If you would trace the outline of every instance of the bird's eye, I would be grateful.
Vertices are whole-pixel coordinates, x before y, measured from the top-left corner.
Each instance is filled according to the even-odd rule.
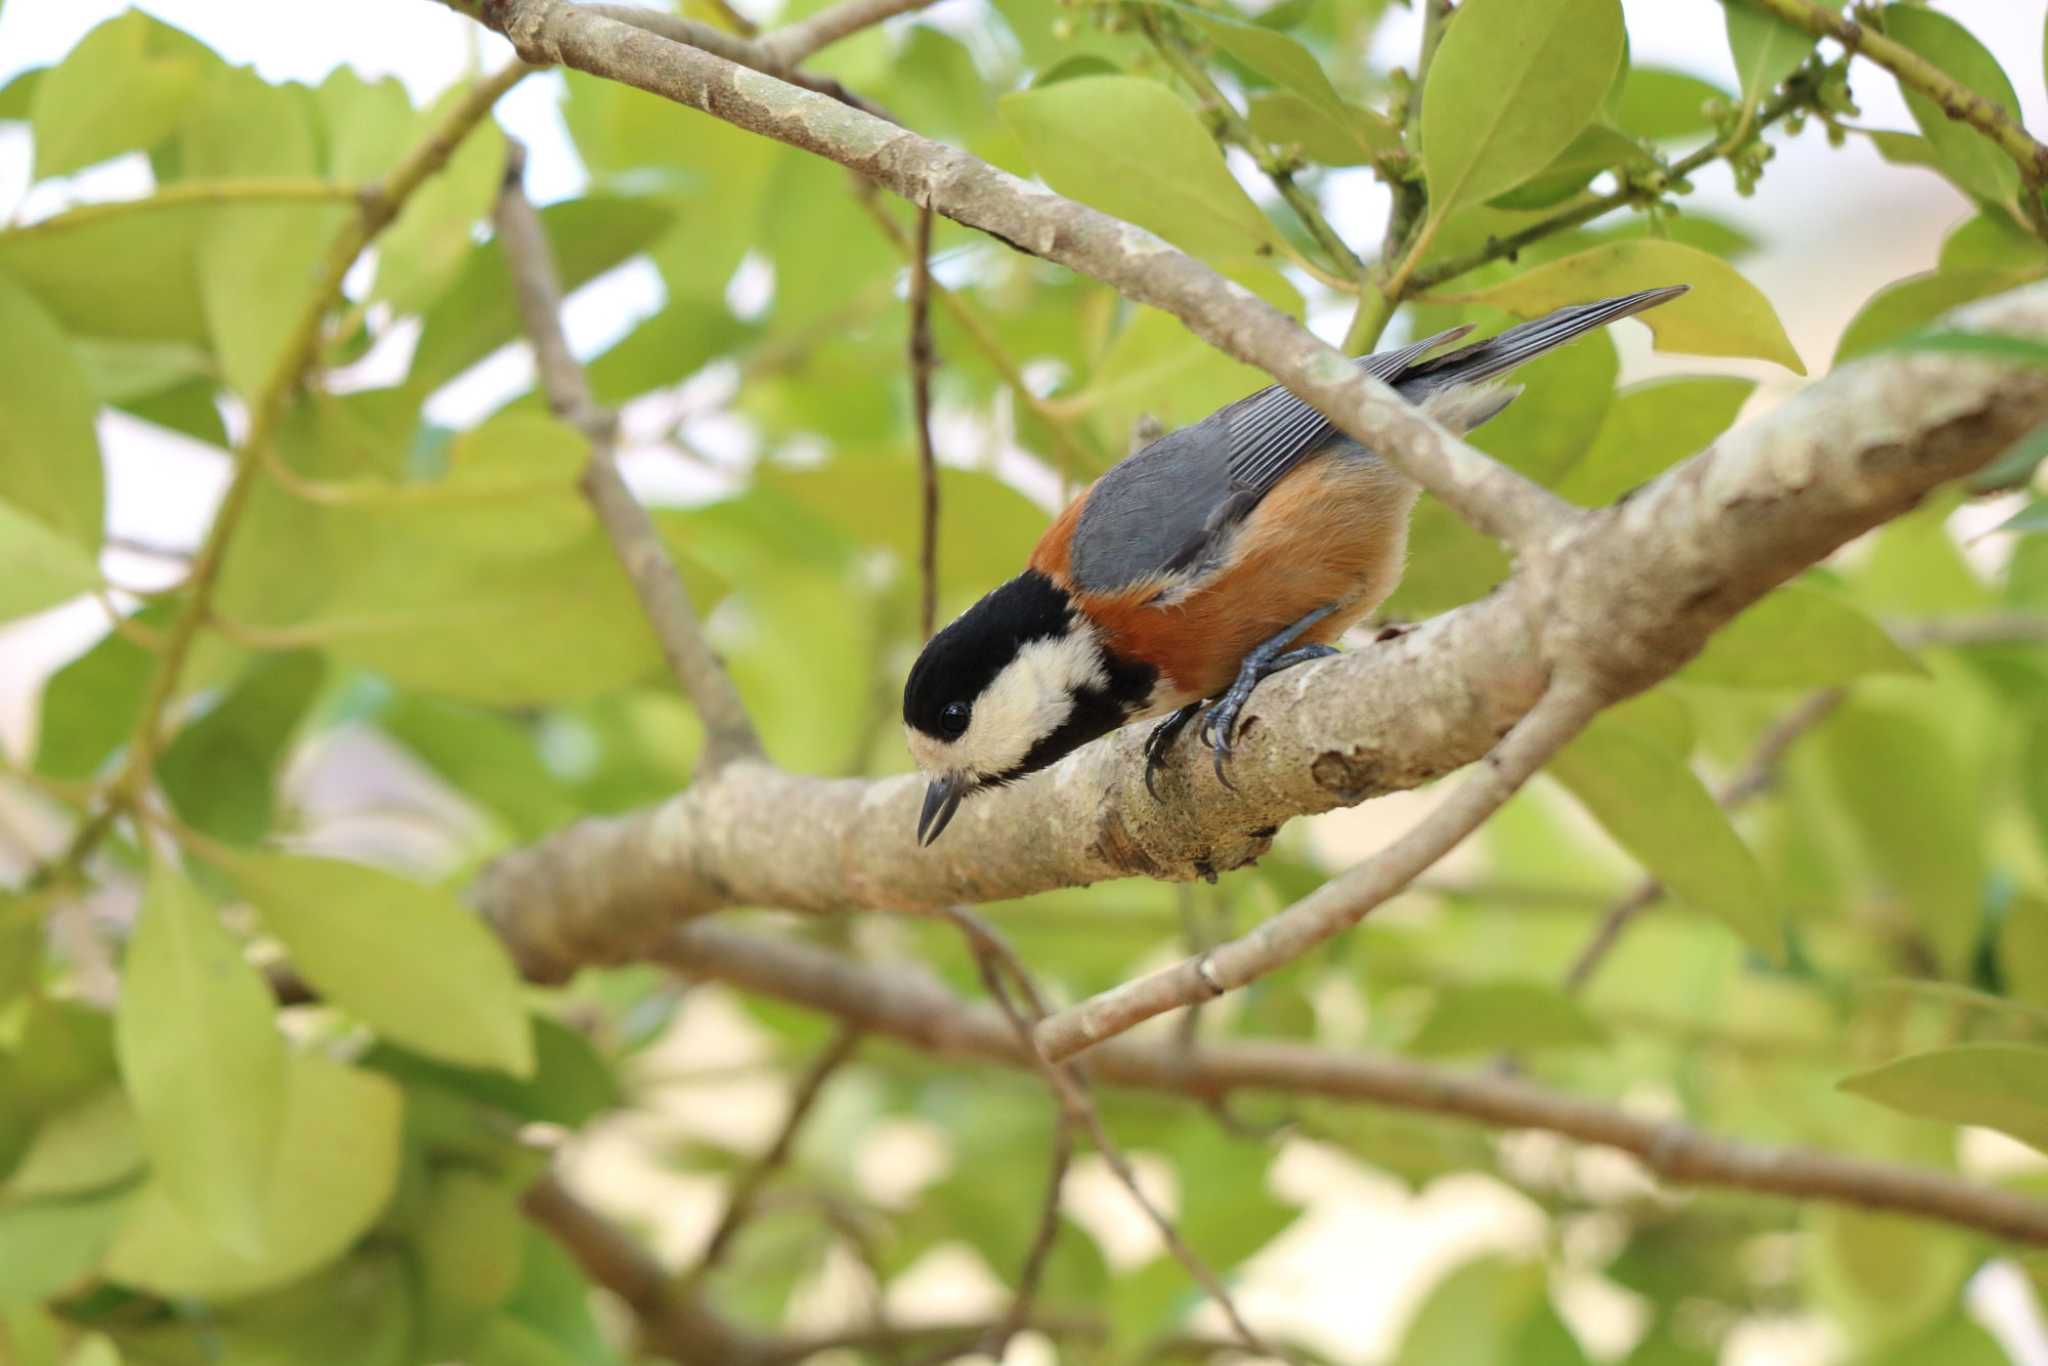
[[[967,729],[970,717],[970,708],[967,703],[956,701],[946,705],[940,714],[940,725],[948,736],[957,737]]]

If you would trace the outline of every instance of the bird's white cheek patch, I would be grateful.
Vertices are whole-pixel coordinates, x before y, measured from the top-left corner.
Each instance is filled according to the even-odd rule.
[[[960,771],[986,778],[1015,769],[1037,743],[1058,729],[1072,712],[1076,691],[1107,686],[1099,654],[1091,638],[1083,633],[1029,641],[973,702],[969,728],[951,743],[911,730],[908,743],[914,758],[927,772]]]

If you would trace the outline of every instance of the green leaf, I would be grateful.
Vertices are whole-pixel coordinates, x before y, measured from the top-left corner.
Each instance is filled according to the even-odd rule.
[[[2009,904],[2000,932],[1998,960],[2010,995],[2037,1008],[2048,1007],[2048,899],[2031,895],[2019,895]],[[2048,761],[2048,721],[2037,721],[2028,751],[2035,766],[2026,774],[2031,789],[2028,796],[2042,848],[2048,849],[2048,767],[2041,766]]]
[[[2003,212],[1983,211],[1962,223],[1943,240],[1938,264],[1944,271],[1990,268],[2036,276],[2048,271],[2048,245],[2022,228]]]
[[[2021,109],[2013,87],[1994,56],[1960,22],[1934,10],[1906,4],[1890,4],[1883,11],[1884,33],[1924,58],[1967,89],[2018,121]],[[2021,187],[2018,166],[1994,143],[1968,124],[1950,117],[1939,103],[1900,81],[1900,90],[1915,120],[1933,148],[1939,169],[1964,192],[2001,205],[2013,204]]]
[[[410,1366],[420,1360],[415,1321],[415,1289],[410,1268],[397,1248],[353,1256],[328,1270],[275,1291],[209,1313],[205,1330],[218,1341],[219,1361],[239,1366]]]
[[[525,1119],[578,1128],[621,1103],[622,1093],[613,1072],[586,1035],[536,1013],[531,1019],[535,1065],[529,1078],[515,1079],[502,1072],[453,1067],[389,1044],[381,1045],[366,1056],[363,1064],[387,1073],[410,1086],[422,1083],[437,1086]]]
[[[163,859],[153,866],[136,930],[127,950],[115,1028],[122,1079],[132,1102],[162,1198],[209,1238],[255,1258],[264,1248],[264,1206],[278,1159],[285,1114],[286,1051],[274,1025],[271,994],[215,911],[173,862]]]
[[[1540,172],[1554,160],[1593,119],[1622,65],[1625,47],[1623,17],[1617,0],[1560,0],[1536,5],[1523,0],[1471,0],[1456,11],[1430,68],[1421,106],[1422,159],[1429,191],[1429,220],[1439,224],[1458,208],[1492,198]]]
[[[4,502],[0,502],[0,623],[48,608],[97,587],[101,579],[96,561],[73,540],[54,531]]]
[[[1808,1214],[1808,1280],[1816,1299],[1865,1342],[1887,1342],[1905,1338],[1929,1326],[1951,1309],[1962,1281],[1976,1263],[1970,1236],[1950,1227],[1893,1214],[1816,1204]],[[1948,1363],[1950,1357],[1926,1357]]]
[[[1781,955],[1779,911],[1755,858],[1734,831],[1725,814],[1680,754],[1622,716],[1602,715],[1550,763],[1548,770],[1578,798],[1615,840],[1683,901],[1724,921],[1753,948],[1773,960]]]
[[[1275,231],[1228,170],[1220,150],[1191,110],[1164,86],[1154,81],[1129,76],[1093,76],[1005,96],[998,103],[1003,120],[1025,148],[1036,170],[1054,190],[1146,228],[1195,254],[1213,258],[1239,257],[1275,241]]]
[[[499,939],[452,894],[365,865],[320,858],[220,850],[215,859],[285,945],[296,969],[330,1001],[356,1014],[387,1038],[449,1062],[493,1068],[523,1077],[533,1073],[533,1049],[518,977]]]
[[[2031,484],[2036,472],[2048,458],[2048,423],[2044,423],[2014,443],[1997,459],[1985,466],[1969,479],[1969,487],[1974,492],[1998,491],[2025,487]]]
[[[1909,1056],[1848,1076],[1839,1083],[1841,1089],[1915,1116],[1997,1129],[2048,1153],[2048,1048],[2014,1044],[1965,1044]]]
[[[1511,1049],[1521,1052],[1602,1044],[1608,1034],[1577,1001],[1548,984],[1517,979],[1443,987],[1406,1051],[1420,1057],[1444,1057]]]
[[[464,796],[500,819],[515,838],[529,842],[571,821],[580,813],[566,788],[541,759],[538,736],[523,725],[491,711],[401,693],[376,716],[378,726]]]
[[[91,647],[52,673],[44,685],[38,708],[39,722],[34,764],[35,772],[61,779],[90,779],[132,732],[157,662],[154,655],[141,645],[112,630]],[[132,618],[153,631],[164,628],[174,616],[172,604],[157,602]],[[8,583],[13,575],[0,573],[0,583]],[[0,530],[0,546],[5,544],[5,532]]]
[[[1837,685],[1871,673],[1925,674],[1925,669],[1876,622],[1841,595],[1794,582],[1767,595],[1710,638],[1705,649],[1677,675],[1682,681],[1745,688],[1819,687]]]
[[[275,773],[292,736],[325,678],[325,663],[317,653],[300,651],[258,657],[239,681],[206,714],[182,727],[159,761],[157,775],[173,808],[186,823],[219,839],[245,844],[261,838],[271,827]]]
[[[1614,241],[1541,266],[1462,298],[1502,308],[1525,319],[1539,316],[1560,307],[1647,288],[1683,283],[1692,287],[1689,293],[1638,316],[1650,328],[1657,349],[1715,356],[1752,356],[1770,360],[1803,375],[1804,368],[1769,301],[1733,267],[1706,252],[1674,242],[1648,239]]]
[[[48,67],[31,67],[20,71],[0,87],[0,121],[20,122],[30,120],[35,93]]]
[[[1653,165],[1651,156],[1630,136],[1604,124],[1594,124],[1585,129],[1554,161],[1535,177],[1487,202],[1492,207],[1513,210],[1547,209],[1580,194],[1597,175],[1612,169],[1642,169]]]
[[[2048,532],[2048,498],[2035,498],[2010,517],[1991,530],[1995,532],[2022,534]]]
[[[400,312],[417,312],[433,302],[461,269],[471,249],[473,225],[489,214],[506,167],[505,139],[494,121],[486,120],[464,138],[447,164],[409,200],[397,221],[378,239],[377,274],[371,296],[391,303]],[[466,88],[452,86],[434,106],[423,113],[421,123],[435,127],[447,110],[468,96]]]
[[[1817,37],[1744,0],[1724,0],[1723,7],[1729,45],[1733,55],[1745,107],[1753,108],[1803,64],[1818,42]]]
[[[1289,90],[1257,91],[1248,97],[1248,123],[1261,138],[1277,146],[1295,146],[1310,159],[1324,166],[1368,165],[1376,156],[1392,152],[1399,147],[1399,133],[1387,119],[1371,111],[1347,104],[1341,114],[1334,114],[1308,99]]]
[[[482,1311],[497,1307],[511,1294],[517,1283],[524,1254],[524,1222],[517,1205],[517,1193],[502,1182],[459,1168],[451,1168],[434,1179],[418,1247],[427,1296],[437,1313]]]
[[[59,325],[35,298],[0,275],[0,501],[82,548],[89,557],[99,549],[103,515],[103,472],[94,423],[97,404],[86,376]],[[0,600],[25,594],[0,589]]]
[[[1849,360],[1900,342],[1960,305],[2016,287],[2025,279],[2008,269],[1988,268],[1943,269],[1895,281],[1878,291],[1849,322],[1836,349],[1833,363],[1838,366]]]
[[[1516,1264],[1491,1255],[1459,1266],[1435,1284],[1407,1324],[1394,1366],[1484,1366],[1488,1363],[1525,1363],[1529,1366],[1584,1366],[1586,1359],[1548,1304],[1544,1267],[1536,1262]]]
[[[1983,877],[1981,798],[1951,739],[1916,710],[1856,697],[1840,708],[1817,737],[1837,799],[1862,837],[1863,850],[1872,867],[1906,901],[1905,909],[1932,947],[1945,975],[1960,975],[1976,942]]]
[[[1314,55],[1297,40],[1263,25],[1241,23],[1220,14],[1177,6],[1171,7],[1208,36],[1219,49],[1268,80],[1303,97],[1332,119],[1346,119],[1347,107]]]
[[[523,335],[516,299],[500,245],[495,240],[473,248],[453,281],[426,312],[407,385],[417,393],[429,393],[499,348]],[[564,291],[572,291],[645,249],[673,221],[674,207],[649,198],[618,195],[591,195],[545,206],[539,214]]]
[[[141,1169],[145,1160],[132,1107],[119,1087],[108,1084],[88,1097],[45,1115],[7,1186],[12,1195],[25,1198],[76,1198],[107,1189],[130,1178]]]
[[[1586,506],[1602,506],[1643,484],[1672,465],[1705,449],[1732,424],[1755,387],[1754,382],[1730,377],[1673,376],[1632,385],[1615,396],[1592,443],[1555,488],[1561,495]]]
[[[0,1205],[0,1306],[32,1304],[57,1296],[79,1283],[98,1263],[123,1216],[131,1196],[126,1190],[67,1200],[43,1200]]]
[[[346,64],[337,66],[314,92],[314,100],[327,139],[327,177],[351,185],[378,177],[395,165],[412,143],[423,120],[413,109],[402,84],[390,75],[374,82],[366,82]]]
[[[199,242],[220,211],[217,205],[190,202],[154,203],[146,200],[115,214],[60,215],[23,228],[0,232],[0,270],[37,297],[68,333],[100,337],[205,344],[211,342],[194,264]]]
[[[67,174],[127,152],[153,147],[173,134],[214,58],[193,39],[135,9],[99,24],[38,82],[31,103],[35,180]]]
[[[1663,68],[1631,65],[1624,77],[1613,111],[1614,122],[1622,131],[1647,141],[1660,142],[1706,134],[1714,129],[1717,121],[1706,112],[1715,104],[1726,106],[1734,102],[1726,92],[1706,81],[1678,71]]]
[[[220,1240],[208,1227],[193,1222],[165,1192],[160,1176],[143,1188],[109,1252],[105,1270],[113,1279],[168,1296],[229,1300],[288,1283],[337,1258],[372,1225],[389,1200],[396,1185],[401,1147],[402,1091],[386,1079],[312,1054],[291,1054],[283,1134],[262,1200],[261,1254],[252,1256]]]

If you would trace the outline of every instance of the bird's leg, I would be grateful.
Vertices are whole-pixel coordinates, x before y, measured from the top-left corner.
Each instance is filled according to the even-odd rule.
[[[1156,801],[1161,800],[1154,784],[1155,772],[1162,766],[1165,753],[1204,705],[1203,701],[1199,700],[1181,707],[1170,714],[1155,726],[1145,742],[1144,750],[1146,761],[1144,780],[1148,791]]]
[[[1231,754],[1231,740],[1238,715],[1261,680],[1294,665],[1338,653],[1333,646],[1319,643],[1288,649],[1303,633],[1336,610],[1333,604],[1313,611],[1261,644],[1246,656],[1232,685],[1212,704],[1203,721],[1200,734],[1211,749],[1217,778],[1227,787],[1232,787],[1223,767]]]

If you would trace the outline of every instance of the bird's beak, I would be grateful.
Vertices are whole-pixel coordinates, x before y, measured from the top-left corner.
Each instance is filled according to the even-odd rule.
[[[928,787],[918,824],[917,834],[920,846],[928,846],[937,839],[954,815],[968,789],[968,783],[962,774],[949,773],[932,780]]]

